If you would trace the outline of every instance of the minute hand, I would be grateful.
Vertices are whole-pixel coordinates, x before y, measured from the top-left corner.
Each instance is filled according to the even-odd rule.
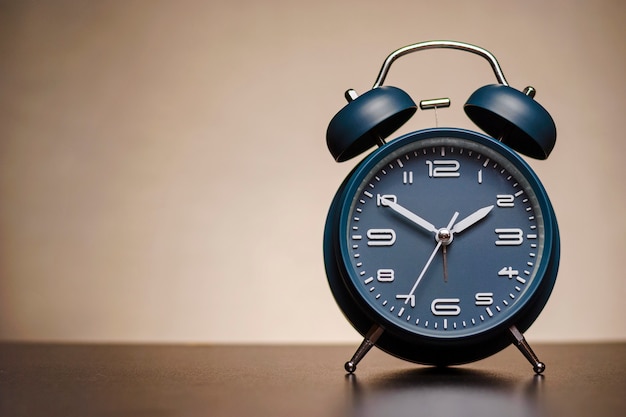
[[[470,215],[457,223],[453,227],[451,231],[453,233],[459,233],[476,223],[482,219],[487,216],[487,214],[495,207],[492,205],[480,209]]]
[[[412,212],[400,205],[390,200],[391,199],[383,199],[385,205],[412,222],[426,230],[433,233],[437,233],[438,229],[434,225]]]

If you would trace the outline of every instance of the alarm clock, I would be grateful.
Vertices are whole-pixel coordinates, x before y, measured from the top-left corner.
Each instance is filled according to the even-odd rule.
[[[353,89],[346,92],[348,104],[331,119],[326,136],[328,147],[336,162],[346,161],[375,148],[351,171],[334,196],[326,219],[323,244],[325,269],[331,291],[345,317],[364,339],[344,368],[350,374],[373,346],[404,360],[427,365],[446,366],[478,361],[514,343],[532,365],[536,374],[546,369],[523,336],[545,306],[555,283],[560,257],[559,231],[555,214],[543,184],[520,154],[537,159],[547,159],[556,141],[556,125],[547,111],[534,100],[535,89],[529,86],[522,91],[509,87],[497,59],[488,51],[475,45],[454,41],[429,41],[402,47],[387,56],[372,89],[359,96]],[[437,127],[412,132],[392,140],[386,140],[419,109],[409,94],[396,87],[383,85],[392,63],[402,55],[435,48],[446,48],[473,53],[489,61],[498,83],[481,87],[464,104],[465,113],[484,133],[452,127]],[[422,110],[449,107],[449,99],[420,100]]]

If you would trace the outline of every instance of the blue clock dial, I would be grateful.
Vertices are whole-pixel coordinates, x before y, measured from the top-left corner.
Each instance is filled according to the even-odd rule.
[[[375,152],[357,168],[346,185],[340,207],[338,240],[342,266],[349,291],[367,309],[367,314],[386,329],[442,340],[467,338],[511,323],[532,299],[548,268],[552,247],[552,212],[542,186],[525,162],[506,147],[490,138],[462,130],[432,129],[398,139]]]

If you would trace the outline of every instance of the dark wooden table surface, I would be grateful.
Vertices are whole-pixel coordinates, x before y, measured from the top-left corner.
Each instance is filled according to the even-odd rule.
[[[353,354],[354,346],[312,346],[76,345],[0,343],[0,417],[23,416],[298,416],[506,416],[626,416],[626,343],[591,344],[535,345],[534,349],[547,366],[544,376],[535,376],[530,366],[516,349],[511,347],[492,357],[469,365],[444,369],[425,367],[404,362],[373,349],[361,363],[355,375],[346,376],[342,364]]]

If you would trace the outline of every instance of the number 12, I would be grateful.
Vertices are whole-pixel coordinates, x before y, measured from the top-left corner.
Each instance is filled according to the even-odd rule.
[[[459,177],[460,173],[458,172],[460,167],[460,163],[456,160],[428,160],[424,162],[428,165],[428,173],[429,177],[434,178]]]

